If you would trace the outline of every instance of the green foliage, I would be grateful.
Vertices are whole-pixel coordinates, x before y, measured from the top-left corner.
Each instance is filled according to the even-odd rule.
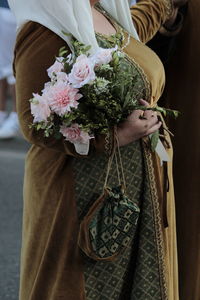
[[[138,75],[133,74],[131,71],[130,63],[126,61],[126,57],[122,52],[115,50],[112,54],[112,59],[109,64],[105,64],[95,67],[96,79],[92,82],[83,86],[79,91],[83,96],[79,101],[78,109],[73,108],[71,112],[61,117],[53,115],[46,122],[42,122],[30,125],[31,128],[34,128],[38,131],[43,129],[45,137],[53,136],[57,139],[63,137],[59,131],[61,125],[70,126],[74,123],[78,123],[81,128],[90,134],[105,134],[113,127],[124,121],[133,110],[154,110],[164,115],[162,116],[178,117],[179,112],[177,111],[157,106],[153,107],[140,106],[138,100],[141,99],[141,91],[136,92],[135,83]],[[69,57],[68,54],[69,54],[65,47],[62,47],[59,52],[59,56],[65,58],[63,59],[64,71],[69,74],[73,65],[79,55],[84,54],[88,56],[91,46],[87,46],[73,38],[72,36],[62,32],[71,39],[74,54]],[[151,148],[154,152],[157,145],[159,137],[159,131],[157,131],[151,135]],[[113,49],[113,41],[116,40],[116,35],[108,38],[107,42]],[[123,42],[117,37],[119,45]],[[35,103],[36,103],[34,98],[29,101]]]
[[[135,109],[144,111],[149,110],[155,111],[160,113],[165,117],[167,116],[172,117],[176,119],[180,114],[180,112],[176,110],[167,109],[159,106],[151,107],[147,107],[139,105],[137,105],[136,104]]]
[[[63,47],[61,47],[59,51],[59,57],[63,57],[68,54],[68,49],[67,51],[65,46]]]

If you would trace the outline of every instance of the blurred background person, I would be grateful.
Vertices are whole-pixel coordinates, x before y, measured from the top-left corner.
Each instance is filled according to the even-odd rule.
[[[130,6],[135,5],[136,4],[136,0],[129,0]]]
[[[1,0],[0,3],[0,139],[12,138],[19,134],[19,126],[18,119],[16,111],[15,90],[15,79],[12,70],[13,50],[15,42],[16,34],[16,25],[14,16],[10,10],[8,4],[6,0]],[[9,93],[12,99],[12,110],[9,115],[6,111],[7,106],[6,104]]]
[[[174,147],[174,174],[177,215],[178,249],[179,257],[180,300],[200,300],[200,187],[199,183],[200,173],[200,80],[200,43],[199,39],[200,33],[200,0],[189,0],[188,7],[184,22],[183,28],[176,41],[176,48],[171,60],[167,67],[167,74],[166,99],[164,104],[171,105],[183,114],[175,123],[170,120],[170,127],[175,135],[173,143]]]
[[[173,140],[174,152],[174,177],[176,206],[177,228],[179,268],[179,280],[180,300],[200,300],[200,188],[199,184],[200,166],[200,123],[199,119],[200,113],[200,97],[199,93],[200,81],[200,60],[199,56],[200,52],[200,43],[198,39],[200,35],[200,0],[190,0],[187,6],[182,7],[179,11],[177,19],[173,26],[169,23],[162,27],[160,31],[148,45],[157,53],[165,64],[167,78],[166,83],[167,83],[162,105],[178,109],[182,115],[179,119],[175,121],[169,120],[169,126],[175,136]],[[183,0],[179,0],[183,4],[188,1]]]

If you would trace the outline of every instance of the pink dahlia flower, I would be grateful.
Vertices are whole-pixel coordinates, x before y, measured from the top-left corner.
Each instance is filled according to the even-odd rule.
[[[78,104],[78,100],[83,96],[77,92],[80,90],[74,88],[70,85],[63,82],[58,82],[50,87],[45,91],[44,89],[44,94],[43,94],[48,100],[49,105],[52,111],[56,113],[57,115],[62,116],[71,111],[71,108],[77,108],[79,103]]]

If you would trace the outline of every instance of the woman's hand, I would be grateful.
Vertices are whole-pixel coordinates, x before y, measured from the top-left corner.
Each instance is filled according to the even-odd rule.
[[[157,114],[157,113],[151,110],[144,111],[140,110],[135,110],[129,116],[126,121],[121,124],[120,125],[117,130],[118,137],[119,141],[119,145],[122,146],[126,145],[139,139],[149,135],[153,133],[159,129],[162,123],[162,122],[158,121]],[[149,106],[148,102],[144,101],[145,100],[140,100],[140,103],[145,106]]]

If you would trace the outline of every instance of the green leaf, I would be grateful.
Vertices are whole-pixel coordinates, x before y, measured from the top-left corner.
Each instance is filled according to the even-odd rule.
[[[68,54],[68,51],[66,50],[62,50],[64,51],[59,52],[59,56],[62,57],[66,54]]]
[[[155,152],[156,147],[158,143],[159,137],[159,131],[158,130],[152,134],[150,138],[151,148],[152,151]]]
[[[176,119],[181,113],[178,111],[177,110],[165,109],[166,111],[166,115],[170,116]]]
[[[87,53],[91,48],[91,46],[89,45],[85,47],[85,52]]]
[[[43,127],[42,126],[41,124],[37,124],[37,130],[39,130]]]
[[[66,32],[62,30],[61,32],[66,36],[71,37],[72,37],[72,34],[70,33],[66,33]]]
[[[54,138],[58,140],[62,138],[62,134],[59,132],[55,132],[54,137],[56,137]]]
[[[60,48],[59,52],[59,56],[62,57],[66,54],[68,54],[69,51],[67,50],[65,46],[61,48]]]

